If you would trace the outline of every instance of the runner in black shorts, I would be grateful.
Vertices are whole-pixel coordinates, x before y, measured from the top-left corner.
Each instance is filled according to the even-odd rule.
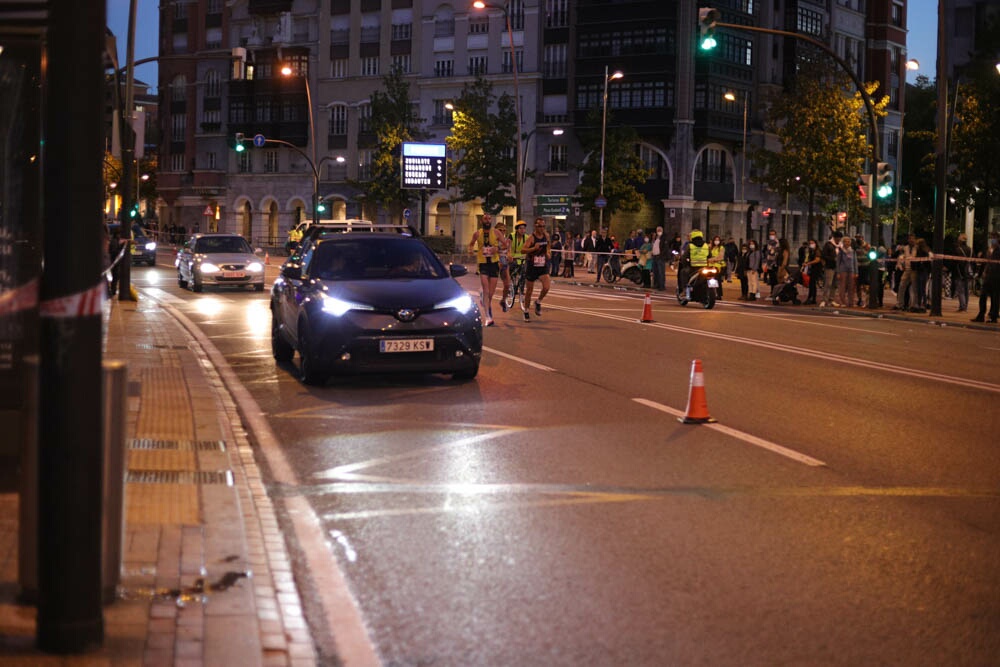
[[[541,282],[542,286],[541,292],[534,303],[535,315],[540,317],[542,312],[541,301],[549,291],[550,285],[549,267],[550,261],[550,241],[546,231],[546,225],[543,218],[536,218],[534,224],[534,230],[525,243],[523,249],[525,257],[525,298],[521,305],[524,319],[526,321],[531,321],[528,309],[536,280]]]
[[[492,219],[488,213],[482,216],[481,229],[474,233],[469,244],[469,252],[476,251],[481,284],[481,304],[486,326],[494,326],[491,304],[500,273],[499,268],[499,252],[495,232],[491,229]]]

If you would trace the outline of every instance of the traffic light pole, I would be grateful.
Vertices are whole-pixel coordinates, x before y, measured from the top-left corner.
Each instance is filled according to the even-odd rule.
[[[881,148],[877,122],[873,103],[869,94],[855,73],[842,58],[827,45],[810,37],[796,33],[775,29],[719,22],[715,22],[716,26],[726,28],[779,35],[807,42],[826,52],[851,78],[862,98],[866,109],[872,139],[871,152],[871,171],[873,175],[873,184],[876,178],[875,174],[881,158]],[[884,245],[884,236],[879,217],[877,199],[872,192],[868,192],[871,203],[871,214],[872,242]],[[869,302],[869,308],[876,309],[880,306],[870,297]]]

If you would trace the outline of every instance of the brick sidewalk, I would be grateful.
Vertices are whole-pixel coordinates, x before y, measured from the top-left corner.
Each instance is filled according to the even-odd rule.
[[[33,666],[232,665],[241,667],[317,664],[317,655],[303,615],[284,541],[235,405],[203,351],[178,321],[149,299],[135,303],[112,301],[104,303],[105,359],[123,359],[128,365],[128,410],[125,506],[126,518],[122,576],[118,599],[104,608],[105,640],[102,650],[78,656],[50,656],[34,650],[35,608],[15,603],[18,592],[18,500],[7,484],[0,493],[0,664]]]

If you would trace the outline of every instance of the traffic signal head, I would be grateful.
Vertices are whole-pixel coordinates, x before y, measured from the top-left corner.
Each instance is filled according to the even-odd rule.
[[[319,201],[317,204],[316,208],[317,212],[321,213],[325,212],[326,208],[325,204],[323,201]]]
[[[237,153],[245,151],[245,137],[244,133],[239,132],[235,134],[235,139],[234,148]]]
[[[699,9],[699,22],[700,36],[699,45],[701,50],[705,51],[709,51],[713,49],[717,46],[717,41],[714,36],[717,21],[721,12],[713,8],[703,7]]]
[[[875,188],[877,195],[881,198],[888,198],[893,194],[894,178],[894,173],[890,163],[878,162],[875,178]]]

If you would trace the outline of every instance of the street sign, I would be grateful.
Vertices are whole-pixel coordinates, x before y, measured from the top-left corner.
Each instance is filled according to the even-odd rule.
[[[254,146],[260,148],[264,146],[266,142],[265,135],[257,133],[253,138],[253,142]]]
[[[553,216],[562,217],[569,216],[571,208],[574,204],[578,205],[573,199],[572,195],[535,195],[534,210],[536,216]]]
[[[608,202],[606,198],[602,196],[598,196],[594,202],[595,207],[600,208],[605,208]]]
[[[405,219],[409,219],[411,217],[411,213],[412,213],[410,208],[405,208],[402,213],[402,214]]]
[[[207,216],[211,216],[214,215],[214,211],[212,207],[208,204],[203,211],[203,215]]]
[[[440,144],[403,143],[401,177],[401,188],[406,189],[443,189],[447,187],[446,166],[446,145]]]

